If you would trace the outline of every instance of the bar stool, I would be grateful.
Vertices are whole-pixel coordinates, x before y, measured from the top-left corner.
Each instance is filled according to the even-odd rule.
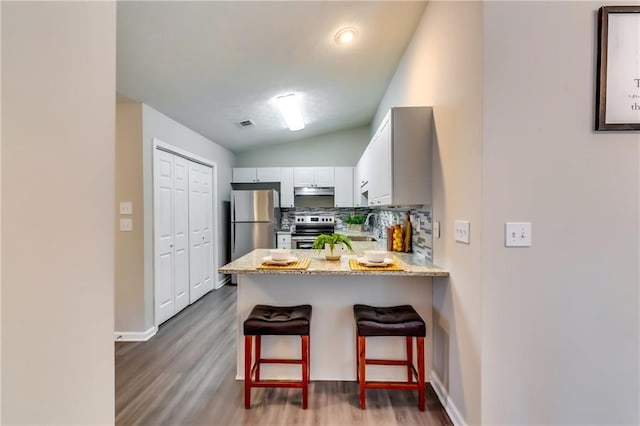
[[[425,411],[425,376],[424,339],[426,335],[426,326],[424,321],[411,305],[388,307],[376,307],[358,304],[353,307],[357,331],[356,339],[357,375],[357,380],[359,384],[360,408],[365,410],[365,389],[418,390],[419,402],[419,411]],[[373,359],[366,359],[366,338],[379,336],[404,336],[406,340],[406,348],[407,356],[406,360]],[[377,365],[406,366],[407,371],[407,382],[366,382],[366,364]],[[413,340],[415,336],[417,343],[417,355],[418,366],[417,371],[413,364]],[[417,382],[413,382],[415,373]]]
[[[245,340],[244,393],[244,401],[245,409],[249,409],[251,405],[251,388],[261,387],[302,388],[302,405],[305,410],[308,405],[308,386],[310,374],[309,364],[310,354],[309,338],[310,330],[310,324],[312,309],[310,305],[305,305],[286,307],[279,307],[264,305],[256,305],[252,310],[243,324]],[[265,335],[301,335],[301,359],[293,359],[261,358],[261,337]],[[302,376],[300,381],[270,380],[260,380],[260,366],[267,363],[276,364],[302,364]],[[252,366],[252,340],[255,335],[255,362]]]

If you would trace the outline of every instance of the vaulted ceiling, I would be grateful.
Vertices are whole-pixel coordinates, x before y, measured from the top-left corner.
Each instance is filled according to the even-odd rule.
[[[370,123],[387,86],[424,10],[425,2],[384,1],[380,2],[302,1],[298,2],[242,1],[220,2],[126,2],[118,2],[117,31],[117,91],[128,98],[145,103],[221,145],[238,152],[270,144],[288,142]],[[274,102],[275,97],[294,92],[299,99],[306,128],[296,132],[289,131]],[[334,39],[336,32],[343,27],[356,27],[356,39],[348,45],[338,45]],[[238,122],[251,119],[256,125],[243,129]]]

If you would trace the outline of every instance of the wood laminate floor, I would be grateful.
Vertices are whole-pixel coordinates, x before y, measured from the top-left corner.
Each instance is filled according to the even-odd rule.
[[[450,421],[431,387],[427,384],[427,410],[421,413],[417,407],[417,391],[403,391],[367,390],[367,410],[360,410],[358,406],[358,389],[355,382],[311,382],[309,392],[309,410],[301,410],[301,391],[297,389],[253,389],[252,394],[252,410],[243,409],[243,382],[235,380],[235,337],[236,333],[235,314],[236,287],[225,286],[210,293],[161,326],[156,336],[147,342],[119,342],[115,344],[116,424],[124,426],[133,425],[322,425],[451,425]]]

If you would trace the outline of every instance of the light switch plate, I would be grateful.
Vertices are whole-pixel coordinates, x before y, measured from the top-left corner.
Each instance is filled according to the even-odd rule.
[[[433,237],[436,238],[440,238],[440,222],[438,221],[434,221],[432,230],[433,232]]]
[[[128,201],[126,202],[120,202],[119,208],[121,216],[123,214],[132,214],[132,202]]]
[[[469,221],[457,220],[455,222],[455,241],[470,244],[470,226]]]
[[[130,218],[121,218],[120,221],[120,231],[132,231],[132,219]]]
[[[506,222],[505,225],[505,247],[531,247],[531,222]]]

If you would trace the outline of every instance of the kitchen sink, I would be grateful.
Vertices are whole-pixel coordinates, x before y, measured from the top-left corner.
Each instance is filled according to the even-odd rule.
[[[377,239],[373,237],[369,236],[350,236],[352,237],[348,237],[353,241],[377,241]]]

